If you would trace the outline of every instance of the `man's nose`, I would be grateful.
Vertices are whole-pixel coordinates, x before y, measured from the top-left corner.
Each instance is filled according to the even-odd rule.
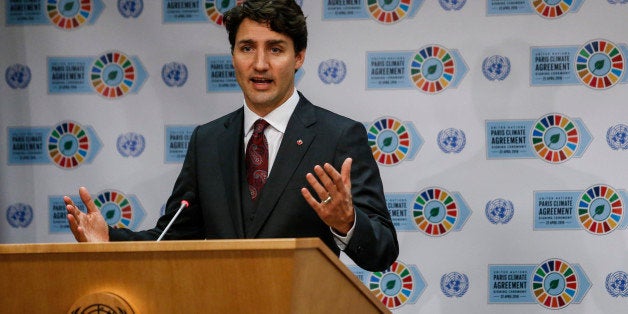
[[[263,70],[267,70],[269,65],[268,66],[267,53],[261,49],[256,52],[255,57],[254,65],[255,69],[259,71]]]

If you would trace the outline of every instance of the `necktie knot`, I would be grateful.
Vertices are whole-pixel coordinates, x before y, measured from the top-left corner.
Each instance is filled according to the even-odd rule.
[[[270,124],[268,122],[262,119],[259,119],[254,123],[253,128],[253,133],[254,135],[258,135],[264,132],[265,128]]]

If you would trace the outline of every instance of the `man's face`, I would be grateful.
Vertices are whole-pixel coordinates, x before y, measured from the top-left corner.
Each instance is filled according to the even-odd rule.
[[[244,94],[245,100],[249,108],[260,116],[264,116],[287,100],[291,95],[294,89],[294,76],[295,70],[299,69],[303,63],[305,55],[305,50],[295,54],[293,40],[285,35],[272,31],[267,24],[256,22],[245,18],[240,25],[236,35],[232,59],[235,70],[236,78]]]

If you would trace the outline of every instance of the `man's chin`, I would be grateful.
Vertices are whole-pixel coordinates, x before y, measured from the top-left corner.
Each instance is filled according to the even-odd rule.
[[[267,109],[271,108],[273,109],[279,106],[278,100],[269,93],[255,93],[258,94],[253,97],[249,97],[249,105],[253,107],[262,109],[263,108]]]

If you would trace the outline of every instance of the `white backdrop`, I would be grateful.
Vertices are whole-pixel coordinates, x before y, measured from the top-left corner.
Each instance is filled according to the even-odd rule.
[[[628,43],[628,5],[605,0],[584,0],[578,10],[552,20],[535,13],[489,15],[489,1],[469,0],[458,10],[446,10],[435,0],[410,2],[419,7],[415,15],[387,25],[371,19],[325,19],[323,1],[305,0],[302,6],[306,15],[310,34],[305,65],[297,86],[313,103],[368,124],[384,116],[411,123],[424,142],[413,158],[381,167],[386,194],[415,194],[432,186],[459,194],[472,213],[457,229],[440,236],[428,236],[417,229],[398,232],[401,249],[399,261],[419,270],[426,289],[410,291],[413,299],[393,309],[400,313],[520,313],[547,312],[546,307],[534,302],[497,304],[489,300],[490,265],[530,265],[535,267],[550,259],[559,259],[580,267],[589,279],[590,290],[582,291],[584,278],[579,277],[581,299],[560,309],[566,313],[608,313],[625,311],[628,299],[616,296],[606,287],[608,274],[628,271],[628,231],[620,227],[601,236],[582,229],[568,230],[535,228],[535,193],[553,191],[582,192],[595,185],[607,185],[618,191],[628,190],[628,150],[611,148],[606,137],[610,127],[628,124],[628,85],[623,81],[605,89],[590,88],[581,83],[542,86],[531,83],[532,49],[536,47],[580,48],[589,41],[607,41],[623,47]],[[106,1],[99,17],[73,30],[63,30],[50,24],[14,25],[7,18],[8,0],[0,8],[0,69],[6,72],[16,64],[28,66],[31,80],[24,88],[12,86],[7,79],[0,81],[0,212],[0,243],[73,242],[70,232],[57,232],[51,221],[53,199],[61,195],[77,195],[78,186],[85,186],[95,195],[104,190],[117,190],[138,201],[146,215],[137,224],[137,229],[153,228],[182,164],[165,160],[166,126],[191,126],[208,122],[242,105],[241,93],[207,91],[207,57],[229,54],[225,29],[209,22],[165,23],[162,1],[144,1],[140,16],[125,18],[117,9],[118,1]],[[537,158],[488,158],[486,121],[536,121],[550,112],[581,120],[593,139],[581,155],[557,164]],[[414,88],[367,89],[367,53],[408,52],[412,54],[432,44],[457,52],[469,71],[440,93],[430,94]],[[57,93],[49,91],[51,57],[94,58],[112,50],[137,58],[148,75],[137,91],[112,100],[94,93]],[[69,170],[49,162],[39,164],[17,164],[11,161],[10,147],[16,143],[8,133],[20,128],[50,128],[68,119],[94,131],[101,145],[93,159]],[[508,223],[492,224],[485,213],[486,203],[497,198],[512,201],[514,214]],[[483,60],[494,55],[508,57],[511,72],[502,80],[488,80],[483,73]],[[439,147],[438,133],[449,128],[463,130],[466,142],[461,152],[444,153]],[[124,157],[116,145],[119,135],[131,133],[143,136],[145,145],[141,155]],[[187,66],[187,81],[180,87],[168,87],[162,78],[162,67],[174,61]],[[441,278],[452,271],[467,276],[469,290],[456,297],[441,289]],[[319,66],[329,60],[343,61],[346,71],[343,81],[329,85],[319,74]],[[20,226],[11,216],[17,212],[27,213]]]

